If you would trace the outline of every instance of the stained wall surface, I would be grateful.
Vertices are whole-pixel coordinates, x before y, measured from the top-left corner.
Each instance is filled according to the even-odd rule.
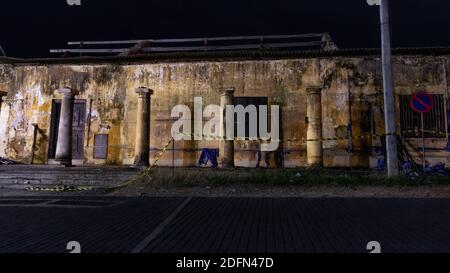
[[[46,65],[0,65],[0,90],[5,96],[1,105],[0,124],[0,156],[31,163],[35,123],[43,131],[37,135],[35,145],[34,164],[46,164],[50,162],[48,155],[53,100],[62,99],[57,88],[68,87],[81,91],[77,99],[86,101],[86,122],[84,130],[83,160],[77,164],[98,164],[121,165],[133,164],[137,101],[136,87],[144,86],[153,89],[151,117],[151,161],[170,138],[172,125],[176,118],[171,118],[171,111],[174,106],[181,104],[193,107],[194,97],[203,97],[203,106],[220,103],[220,94],[227,87],[235,87],[235,96],[267,97],[270,105],[281,105],[281,141],[278,156],[284,159],[282,165],[286,167],[304,166],[306,162],[306,144],[300,140],[306,138],[306,87],[322,85],[322,125],[324,138],[346,137],[349,133],[348,126],[351,121],[353,136],[384,133],[382,82],[380,60],[374,57],[333,58],[269,60],[182,62],[138,64],[97,64],[75,65],[58,64]],[[400,95],[408,95],[421,91],[444,95],[448,102],[449,68],[446,62],[449,57],[429,56],[397,56],[394,60],[396,106]],[[328,167],[369,167],[380,155],[380,138],[353,139],[349,148],[349,140],[324,141],[324,165]],[[219,148],[218,141],[177,141],[175,145],[175,164],[179,166],[196,166],[202,148]],[[236,141],[235,165],[250,167],[256,166],[255,152],[259,147],[258,142]],[[450,154],[445,149],[449,140],[444,137],[427,139],[429,161],[450,163]],[[107,159],[93,159],[95,134],[109,134]],[[160,165],[172,165],[172,152],[168,151],[161,160]],[[421,143],[418,139],[408,139],[414,154]],[[397,124],[400,131],[400,119],[398,115]]]

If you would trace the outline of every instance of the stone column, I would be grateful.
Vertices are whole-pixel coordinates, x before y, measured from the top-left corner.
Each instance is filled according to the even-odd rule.
[[[72,140],[73,118],[73,113],[75,97],[79,92],[70,88],[63,88],[58,90],[63,96],[61,104],[61,108],[57,140],[55,160],[62,165],[67,166],[72,166]]]
[[[136,126],[135,154],[135,161],[134,163],[136,167],[147,167],[151,164],[149,163],[150,155],[150,122],[151,100],[151,95],[153,95],[153,90],[144,87],[140,87],[135,90],[138,95],[137,121]]]
[[[315,86],[306,88],[307,100],[307,117],[308,123],[307,138],[308,140],[315,139],[322,139],[322,106],[321,97],[322,87]],[[322,141],[307,141],[307,160],[308,164],[312,167],[323,167],[323,145]]]
[[[219,148],[219,167],[226,168],[234,168],[235,164],[234,163],[234,140],[226,140],[226,105],[234,105],[234,95],[235,91],[234,88],[228,88],[222,93],[221,97],[220,108],[222,114],[220,118],[220,134],[221,138]]]
[[[0,110],[0,157],[8,158],[7,153],[8,152],[6,152],[8,144],[9,134],[9,120],[11,105],[11,103],[6,96],[4,96],[1,103]]]

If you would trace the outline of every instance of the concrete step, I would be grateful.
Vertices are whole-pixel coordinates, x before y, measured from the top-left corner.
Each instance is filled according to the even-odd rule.
[[[125,182],[131,179],[135,176],[139,174],[140,170],[128,167],[79,167],[67,168],[59,166],[18,165],[10,165],[6,166],[0,166],[0,186],[27,186],[34,185],[38,186],[59,185],[78,186],[78,185],[99,187],[110,186],[115,186]]]

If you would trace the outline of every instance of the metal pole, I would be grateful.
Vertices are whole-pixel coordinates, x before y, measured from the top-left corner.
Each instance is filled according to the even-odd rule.
[[[422,134],[421,132],[422,140],[422,161],[423,173],[425,174],[426,165],[425,156],[425,144],[424,127],[424,115],[425,114],[421,113],[421,128]]]
[[[174,182],[175,176],[175,141],[176,140],[172,139],[172,183]]]
[[[386,142],[387,158],[386,160],[389,177],[397,176],[399,174],[398,163],[395,115],[395,111],[393,85],[391,54],[391,35],[390,30],[389,7],[389,0],[381,0],[380,12],[381,24],[382,48],[382,63],[383,77],[384,99],[385,116],[386,136]]]
[[[350,87],[350,82],[349,82],[347,77],[348,87],[348,94],[349,112],[349,116],[347,130],[348,138],[349,136],[348,143],[348,153],[353,153],[353,129],[352,110],[352,97]],[[349,74],[347,70],[347,75],[348,77],[348,74]]]
[[[450,119],[449,121],[448,111],[450,111],[449,104],[450,100],[449,102],[449,90],[447,76],[447,59],[445,58],[442,60],[443,64],[443,73],[444,83],[445,97],[444,108],[446,113],[445,118],[446,116],[446,122],[445,126],[448,140],[450,144],[450,137],[449,133],[450,129],[449,127]]]

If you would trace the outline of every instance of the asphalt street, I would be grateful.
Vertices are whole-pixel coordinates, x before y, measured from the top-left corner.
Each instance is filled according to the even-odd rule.
[[[374,241],[379,243],[382,253],[407,253],[450,252],[450,199],[383,199],[321,198],[315,199],[293,198],[162,198],[136,197],[62,196],[40,197],[0,197],[0,253],[68,253],[74,250],[73,242],[80,245],[78,250],[84,253],[245,253],[368,253],[367,244]]]

